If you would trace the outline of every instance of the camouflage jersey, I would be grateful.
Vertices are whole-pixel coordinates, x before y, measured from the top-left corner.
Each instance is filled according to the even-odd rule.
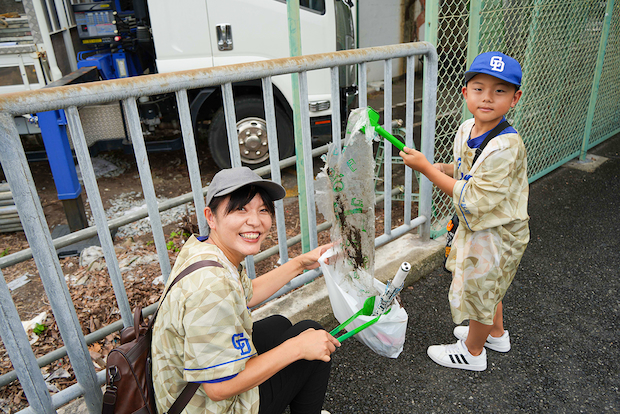
[[[448,297],[454,322],[459,324],[466,319],[475,320],[486,325],[492,325],[497,306],[504,296],[515,275],[519,263],[529,241],[528,215],[527,211],[528,197],[527,163],[525,146],[517,132],[511,128],[490,141],[472,167],[476,148],[469,148],[468,141],[475,120],[469,119],[462,124],[455,137],[454,151],[456,183],[453,188],[453,201],[460,221],[446,266],[454,274]]]
[[[244,271],[240,274],[216,245],[200,241],[193,235],[185,244],[178,256],[168,281],[168,285],[186,266],[201,260],[216,260],[225,267],[208,267],[197,270],[180,280],[173,288],[161,304],[154,326],[152,345],[153,380],[158,412],[167,412],[188,382],[218,382],[232,378],[244,369],[247,360],[257,354],[252,341],[252,319],[246,304],[251,298],[253,293],[251,282]],[[257,413],[259,405],[259,392],[257,387],[223,401],[215,402],[209,399],[201,385],[183,413],[191,414]]]

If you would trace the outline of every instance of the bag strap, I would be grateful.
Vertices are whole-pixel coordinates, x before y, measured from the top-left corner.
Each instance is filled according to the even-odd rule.
[[[483,150],[490,141],[492,139],[496,137],[500,133],[507,128],[511,126],[505,118],[504,120],[491,130],[487,136],[481,144],[476,150],[472,165],[473,166],[476,162],[478,158],[481,154]]]
[[[199,387],[200,387],[200,383],[188,383],[166,414],[180,414],[187,405],[194,395]]]
[[[172,287],[184,277],[197,270],[204,267],[218,267],[223,268],[222,264],[216,261],[212,260],[203,260],[194,263],[190,265],[177,275],[168,288],[164,293],[159,303],[159,305],[149,323],[148,328],[150,330],[161,305],[163,301]]]
[[[199,387],[201,383],[193,383],[189,382],[185,387],[179,396],[175,401],[168,412],[168,414],[180,414],[192,398]],[[210,260],[201,260],[190,265],[177,275],[164,294],[160,302],[160,306],[167,294],[175,284],[181,280],[182,278],[199,269],[205,267],[223,267],[223,265],[216,261]],[[159,309],[159,305],[148,325],[148,330],[152,330],[153,324]]]

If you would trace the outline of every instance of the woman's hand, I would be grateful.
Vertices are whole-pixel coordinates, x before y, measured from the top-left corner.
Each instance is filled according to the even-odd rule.
[[[318,247],[311,251],[301,255],[296,258],[299,262],[303,269],[310,270],[319,267],[318,259],[328,250],[333,247],[333,243],[329,243]]]
[[[321,360],[325,362],[330,361],[330,355],[335,351],[336,347],[340,347],[340,342],[326,331],[322,330],[316,330],[311,328],[290,339],[296,342],[295,346],[299,349],[301,359],[310,360]]]
[[[398,154],[403,158],[405,164],[414,170],[417,171],[423,172],[423,170],[429,167],[430,163],[422,153],[414,149],[404,147],[402,151]]]
[[[330,243],[319,247],[311,251],[296,257],[290,260],[262,276],[252,279],[253,291],[253,297],[248,303],[248,307],[252,307],[262,302],[295,277],[300,274],[306,269],[313,269],[319,266],[318,260],[323,253],[334,245]]]

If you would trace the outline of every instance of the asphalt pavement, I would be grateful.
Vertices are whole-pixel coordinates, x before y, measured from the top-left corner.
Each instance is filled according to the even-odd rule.
[[[429,345],[455,342],[452,332],[454,327],[447,300],[451,276],[439,268],[403,292],[401,298],[409,316],[406,341],[402,354],[396,359],[380,357],[354,339],[347,341],[333,355],[333,367],[324,407],[332,413],[508,413],[512,412],[553,413],[599,413],[620,411],[620,324],[618,320],[620,309],[620,134],[588,152],[608,159],[592,172],[562,167],[531,184],[529,206],[531,239],[513,283],[504,299],[504,323],[511,336],[512,350],[505,354],[487,350],[488,366],[486,371],[476,372],[445,368],[435,364],[425,353]]]

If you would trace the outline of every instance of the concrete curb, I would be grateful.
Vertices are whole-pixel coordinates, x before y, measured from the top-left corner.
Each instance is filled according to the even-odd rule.
[[[443,260],[445,241],[445,236],[423,243],[416,234],[407,233],[401,237],[377,249],[375,259],[375,277],[383,282],[393,278],[403,261],[411,263],[412,268],[405,282],[405,286],[409,286],[441,265]],[[270,302],[264,306],[252,312],[253,320],[257,321],[271,315],[279,314],[287,317],[294,323],[308,319],[316,321],[327,327],[337,324],[333,315],[325,282],[322,277],[290,293]]]

